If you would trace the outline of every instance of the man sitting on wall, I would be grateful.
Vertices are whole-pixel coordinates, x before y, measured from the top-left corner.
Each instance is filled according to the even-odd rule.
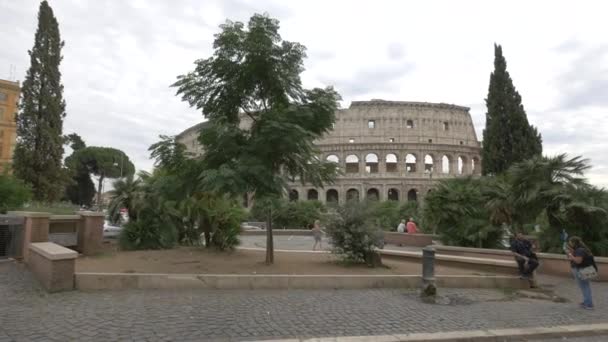
[[[528,240],[524,238],[522,233],[518,232],[511,244],[510,249],[514,255],[517,263],[521,279],[527,279],[530,283],[531,287],[536,287],[533,277],[533,272],[539,265],[538,258],[533,251],[533,244]]]
[[[410,234],[414,234],[418,233],[417,227],[415,222],[414,221],[410,216],[409,221],[407,224],[407,233]]]

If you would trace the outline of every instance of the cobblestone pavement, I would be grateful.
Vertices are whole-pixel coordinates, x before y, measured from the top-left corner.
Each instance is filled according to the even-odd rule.
[[[476,290],[440,289],[441,293],[452,301],[451,305],[425,304],[419,301],[416,291],[392,289],[352,290],[283,290],[254,291],[186,290],[71,292],[48,294],[41,290],[22,265],[11,262],[0,262],[0,341],[171,341],[215,341],[355,335],[380,335],[400,333],[528,327],[598,323],[608,321],[608,284],[593,284],[597,309],[593,311],[579,310],[576,305],[579,295],[571,280],[552,278],[542,279],[541,284],[574,301],[569,303],[559,303],[529,299],[508,299],[509,293],[495,290]],[[595,340],[571,340],[579,342]]]

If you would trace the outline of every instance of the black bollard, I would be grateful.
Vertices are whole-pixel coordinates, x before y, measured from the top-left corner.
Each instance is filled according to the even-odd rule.
[[[422,287],[422,291],[421,295],[424,297],[435,296],[437,292],[435,284],[434,264],[435,258],[435,251],[433,247],[429,246],[423,248],[422,265],[423,266],[422,273],[422,278],[423,282]]]

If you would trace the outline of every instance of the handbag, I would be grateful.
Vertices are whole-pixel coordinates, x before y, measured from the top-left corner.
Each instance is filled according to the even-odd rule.
[[[591,265],[586,267],[578,269],[578,274],[580,279],[585,280],[590,280],[594,279],[598,277],[598,273],[596,269],[593,265]]]

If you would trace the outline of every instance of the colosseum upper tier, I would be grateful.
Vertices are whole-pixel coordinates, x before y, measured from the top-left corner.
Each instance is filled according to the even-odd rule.
[[[344,202],[349,199],[371,199],[405,201],[416,201],[423,198],[437,180],[447,178],[481,173],[480,153],[481,149],[469,112],[469,108],[450,104],[376,100],[352,102],[349,108],[338,110],[332,131],[315,143],[321,152],[321,158],[338,163],[341,172],[334,183],[321,189],[295,182],[290,184],[290,200],[319,200],[323,202]],[[178,141],[184,142],[190,151],[200,153],[200,147],[195,145],[198,124],[177,136]]]

